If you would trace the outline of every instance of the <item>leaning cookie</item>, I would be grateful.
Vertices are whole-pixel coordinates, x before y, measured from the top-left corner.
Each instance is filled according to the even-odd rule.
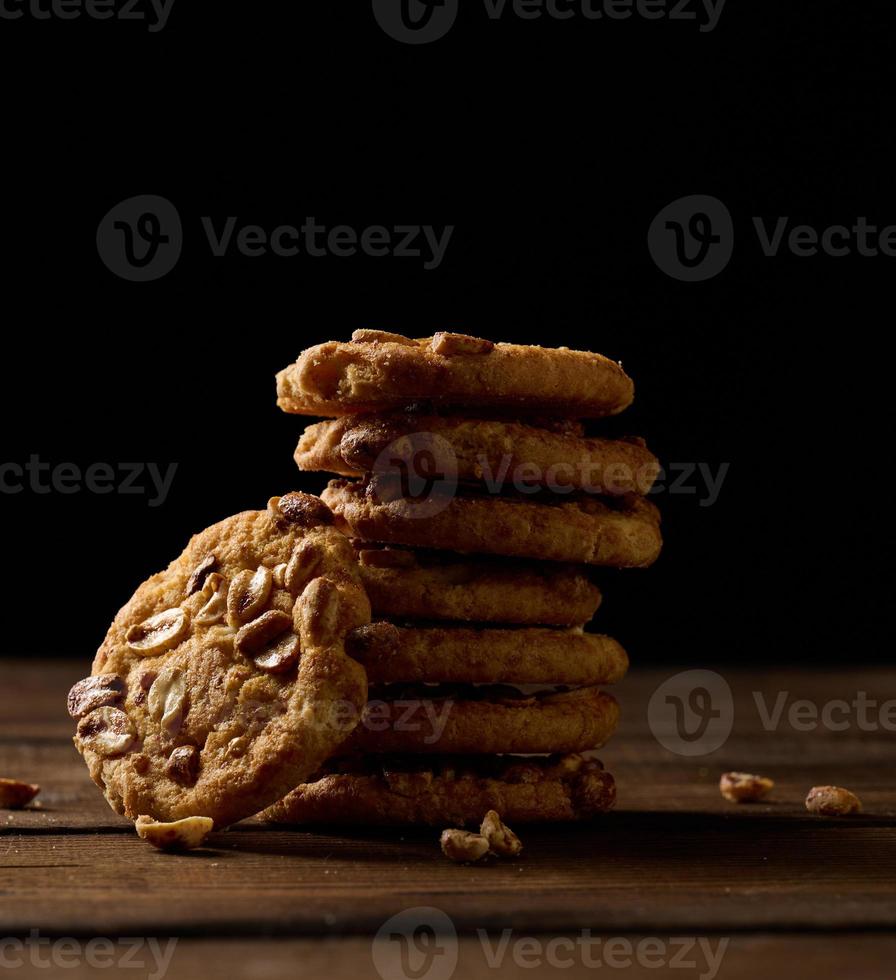
[[[648,493],[659,473],[659,462],[640,439],[586,438],[578,434],[553,431],[514,421],[485,420],[448,416],[424,416],[407,414],[384,416],[349,416],[308,426],[301,437],[294,457],[300,469],[332,472],[346,476],[356,476],[403,464],[412,472],[422,453],[428,453],[438,471],[455,473],[458,480],[486,485],[490,492],[541,487],[564,493],[580,490],[592,494]]]
[[[425,499],[403,497],[400,481],[375,476],[363,481],[332,480],[321,496],[336,514],[339,526],[353,537],[376,542],[468,552],[618,567],[646,567],[653,563],[660,553],[662,542],[658,509],[649,500],[633,495],[615,498],[543,496],[490,496],[463,491],[447,492],[437,488]]]
[[[454,333],[439,332],[430,338],[414,339],[375,330],[357,330],[349,343],[329,342],[305,350],[294,364],[277,374],[278,405],[289,413],[328,416],[418,408],[422,405],[439,410],[455,407],[493,410],[517,416],[545,414],[572,418],[596,418],[619,413],[633,401],[633,384],[619,364],[599,354],[568,349],[498,343]]]
[[[479,825],[487,810],[496,810],[507,823],[584,820],[612,809],[617,793],[612,775],[603,769],[600,762],[574,753],[543,758],[503,756],[409,758],[385,756],[368,756],[327,764],[325,773],[312,782],[301,785],[262,815],[275,823],[370,826],[424,825],[437,827]]]
[[[140,586],[115,619],[94,660],[92,676],[75,684],[68,698],[69,713],[78,721],[75,743],[111,806],[132,819],[144,814],[165,822],[196,815],[211,817],[219,828],[260,811],[314,772],[348,734],[347,718],[357,717],[367,693],[364,669],[344,653],[345,634],[369,621],[370,612],[350,543],[332,525],[332,515],[318,498],[294,492],[271,500],[268,510],[238,514],[196,535],[179,558]]]
[[[483,558],[472,560],[446,552],[423,552],[394,547],[384,547],[356,541],[362,578],[375,615],[391,618],[566,626],[581,625],[591,620],[601,603],[601,591],[580,567],[555,563]]]
[[[603,745],[617,728],[619,713],[618,705],[613,697],[595,688],[525,695],[511,687],[435,686],[385,685],[371,688],[360,722],[344,746],[346,752],[379,753],[387,752],[484,754],[572,752],[584,751]]]
[[[351,655],[364,665],[371,683],[416,682],[433,683],[593,685],[615,683],[623,678],[628,667],[628,658],[622,646],[611,637],[572,630],[554,630],[542,628],[501,629],[497,628],[476,629],[464,627],[418,627],[398,626],[388,623],[375,623],[350,633],[348,648]]]

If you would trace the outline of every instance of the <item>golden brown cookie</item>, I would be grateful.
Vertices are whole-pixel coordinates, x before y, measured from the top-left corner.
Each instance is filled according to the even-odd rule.
[[[578,631],[537,628],[500,629],[496,628],[476,629],[464,627],[417,627],[397,626],[390,623],[375,623],[350,633],[347,649],[364,666],[371,683],[419,682],[430,683],[598,685],[614,683],[625,677],[629,658],[619,643],[610,637]]]
[[[332,515],[317,497],[292,492],[269,503],[268,510],[240,513],[194,536],[180,558],[142,584],[114,620],[94,660],[92,676],[75,684],[68,698],[69,713],[78,721],[75,743],[113,808],[133,819],[144,814],[165,822],[195,816],[211,817],[220,828],[255,813],[276,800],[316,770],[348,734],[347,717],[356,720],[367,695],[364,669],[344,653],[345,634],[369,621],[369,604],[361,585],[352,545],[332,526]]]
[[[471,560],[443,552],[425,552],[356,542],[363,581],[375,615],[392,618],[570,626],[584,624],[592,618],[601,602],[600,590],[578,566],[481,557]]]
[[[389,752],[478,754],[576,752],[599,747],[611,736],[618,723],[619,708],[613,697],[595,688],[526,695],[511,687],[494,687],[399,685],[372,686],[360,723],[345,744],[345,752],[380,753]]]
[[[492,409],[518,416],[537,414],[566,416],[573,419],[602,417],[623,411],[633,400],[633,384],[619,364],[599,354],[560,348],[494,343],[469,336],[443,332],[420,340],[374,330],[357,330],[349,343],[328,342],[303,351],[296,363],[277,374],[278,405],[287,412],[310,415],[333,416],[425,406],[441,409],[455,407]]]
[[[458,480],[481,484],[494,494],[505,489],[523,491],[535,486],[563,493],[578,491],[595,494],[647,493],[658,476],[659,462],[640,439],[589,438],[566,432],[551,431],[520,422],[403,414],[387,416],[347,416],[309,426],[301,437],[294,457],[301,470],[327,471],[350,477],[400,466],[415,468],[420,452],[433,453],[434,465],[442,472],[455,472]]]
[[[615,498],[567,497],[545,494],[535,497],[474,494],[460,489],[445,493],[437,486],[427,497],[416,499],[402,496],[401,482],[374,476],[365,481],[333,480],[321,496],[335,513],[339,526],[352,536],[371,541],[465,552],[490,554],[617,567],[647,567],[656,560],[662,547],[659,512],[649,500],[633,495]]]
[[[314,781],[300,786],[262,815],[276,823],[368,826],[375,825],[478,826],[487,810],[496,810],[507,824],[587,819],[612,808],[616,797],[615,781],[599,762],[574,753],[545,758],[512,756],[422,757],[369,756],[329,763],[324,774]]]

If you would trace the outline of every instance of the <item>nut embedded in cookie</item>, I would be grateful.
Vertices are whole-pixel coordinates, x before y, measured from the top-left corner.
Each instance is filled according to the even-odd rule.
[[[634,385],[619,364],[597,353],[558,348],[498,343],[457,333],[443,333],[417,340],[377,331],[356,333],[351,342],[329,342],[306,349],[292,365],[277,374],[278,404],[284,411],[306,415],[336,416],[407,409],[422,402],[440,408],[460,407],[473,412],[484,409],[518,417],[541,415],[574,419],[603,417],[623,411],[633,400]]]
[[[382,416],[347,416],[310,425],[301,436],[294,457],[300,470],[325,471],[352,477],[402,465],[410,472],[418,472],[425,452],[435,456],[438,472],[451,471],[458,480],[482,486],[492,493],[538,487],[566,495],[576,490],[594,495],[648,494],[659,473],[659,462],[640,439],[586,438],[580,434],[511,420],[490,420],[456,416],[402,414]]]
[[[314,772],[346,737],[347,717],[358,718],[366,696],[366,680],[362,667],[344,653],[346,633],[370,621],[370,611],[351,544],[335,528],[323,502],[306,494],[292,493],[272,500],[267,510],[238,514],[196,535],[179,558],[143,584],[116,617],[95,658],[93,676],[75,684],[69,696],[68,710],[78,721],[75,743],[114,810],[133,818],[141,814],[164,824],[200,814],[222,827],[253,814],[278,799]],[[274,569],[294,567],[296,578],[307,557],[311,556],[300,597],[274,578]],[[316,630],[309,627],[303,599],[327,595],[328,603],[317,603]]]

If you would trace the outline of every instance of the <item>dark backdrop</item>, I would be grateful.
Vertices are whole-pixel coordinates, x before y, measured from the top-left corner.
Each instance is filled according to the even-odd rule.
[[[708,34],[687,22],[488,21],[478,4],[464,5],[455,28],[441,41],[416,47],[395,43],[376,26],[365,1],[296,13],[221,5],[199,9],[178,0],[163,31],[151,35],[139,24],[28,20],[0,24],[5,110],[3,239],[3,462],[94,463],[178,463],[165,504],[149,507],[146,494],[0,493],[6,616],[0,654],[90,658],[114,612],[144,577],[168,563],[195,530],[288,488],[321,489],[324,477],[297,474],[290,457],[303,422],[275,409],[273,376],[306,346],[366,326],[424,335],[447,327],[499,340],[585,347],[622,360],[638,389],[624,428],[644,435],[664,462],[730,463],[717,503],[701,508],[698,496],[663,494],[666,550],[653,570],[601,576],[607,593],[599,625],[622,638],[636,661],[695,664],[884,659],[877,637],[890,579],[887,559],[890,371],[888,361],[894,257],[762,255],[750,222],[757,215],[817,225],[896,222],[892,179],[893,121],[885,81],[893,60],[886,5],[733,3]],[[326,225],[454,224],[444,263],[430,271],[413,258],[211,256],[199,223],[203,215],[271,226],[314,218]],[[160,194],[176,206],[184,225],[184,254],[170,274],[150,284],[123,281],[102,265],[94,242],[100,218],[117,202],[138,194]],[[657,269],[647,249],[647,228],[663,205],[689,194],[711,194],[725,203],[735,222],[735,248],[728,268],[704,283],[678,282]]]

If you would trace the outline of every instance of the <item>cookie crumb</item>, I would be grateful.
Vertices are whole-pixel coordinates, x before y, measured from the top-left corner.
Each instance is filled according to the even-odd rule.
[[[809,812],[827,816],[844,816],[861,812],[862,804],[858,797],[850,791],[840,787],[832,786],[817,786],[812,788],[806,798],[805,805]]]
[[[719,786],[721,794],[725,799],[735,803],[754,802],[766,796],[774,788],[774,781],[764,776],[740,772],[728,772],[721,775]]]
[[[27,805],[40,792],[40,785],[32,784],[10,778],[0,778],[0,809],[20,809]]]
[[[209,817],[194,816],[171,822],[160,822],[147,815],[139,815],[135,823],[135,828],[139,836],[161,850],[188,850],[201,846],[213,828],[215,822]]]

